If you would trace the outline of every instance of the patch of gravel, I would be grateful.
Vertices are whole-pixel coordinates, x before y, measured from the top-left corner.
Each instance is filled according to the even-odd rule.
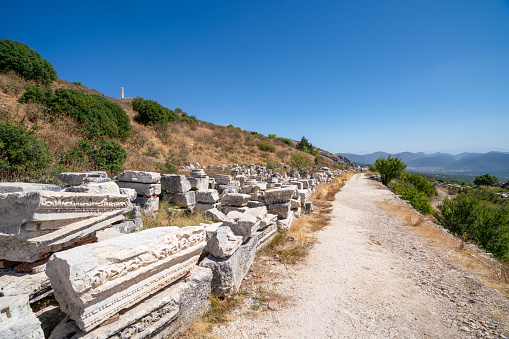
[[[335,198],[331,224],[317,234],[319,241],[304,261],[296,266],[286,266],[266,257],[260,257],[245,281],[248,296],[243,306],[234,312],[235,320],[214,327],[214,334],[223,338],[375,338],[387,337],[408,338],[509,338],[509,300],[499,291],[486,287],[473,275],[456,263],[448,260],[442,251],[432,247],[429,241],[420,237],[405,226],[401,219],[381,207],[380,202],[402,203],[391,192],[371,184],[368,178],[356,174]],[[271,310],[266,306],[275,298],[280,310]],[[264,291],[270,291],[269,301],[259,297]]]

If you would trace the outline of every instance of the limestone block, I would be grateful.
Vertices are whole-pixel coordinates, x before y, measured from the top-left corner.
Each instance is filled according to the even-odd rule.
[[[230,185],[232,181],[233,180],[231,176],[227,175],[217,174],[216,179],[216,180],[219,185]]]
[[[29,305],[29,297],[26,293],[21,295],[0,297],[0,339],[23,338],[44,339],[44,334],[40,322],[32,311]]]
[[[290,202],[290,209],[293,210],[300,209],[301,206],[301,202],[298,200],[291,199]]]
[[[196,201],[202,203],[211,204],[215,203],[219,201],[219,195],[217,190],[211,189],[203,189],[205,190],[200,190],[196,191]]]
[[[246,210],[245,214],[248,214],[255,217],[259,220],[261,220],[265,218],[267,214],[267,207],[265,206],[259,206],[261,207],[250,208]]]
[[[213,274],[212,283],[212,293],[220,297],[228,296],[230,294],[236,292],[239,288],[253,261],[255,256],[258,243],[256,238],[252,237],[245,243],[240,246],[230,257],[224,258],[216,258],[211,255],[207,256],[200,264],[200,266],[212,269]]]
[[[205,203],[196,203],[194,207],[194,211],[198,213],[204,213],[208,210],[216,208],[220,206],[220,204],[218,203],[209,204]]]
[[[235,211],[231,211],[223,222],[223,226],[228,226],[232,231],[235,235],[242,236],[242,241],[245,241],[254,234],[259,227],[260,222],[256,217],[248,214]]]
[[[0,194],[0,259],[15,261],[32,262],[42,259],[49,253],[58,251],[65,247],[71,246],[79,240],[87,237],[96,231],[109,226],[113,223],[124,219],[123,215],[132,209],[132,205],[127,196],[121,195],[98,195],[94,194],[44,191],[13,193]]]
[[[299,197],[300,199],[301,205],[304,205],[311,196],[311,194],[309,190],[308,189],[298,190]]]
[[[134,202],[137,205],[139,205],[143,213],[146,214],[150,213],[157,212],[159,208],[159,197],[153,197],[145,198],[147,197],[138,196]]]
[[[295,187],[289,187],[287,188],[277,188],[270,190],[265,191],[265,202],[268,204],[272,204],[288,202],[296,193],[296,191]]]
[[[278,215],[279,218],[284,219],[288,218],[291,212],[290,206],[290,202],[285,202],[287,203],[277,203],[271,204],[268,206],[268,210],[270,213]]]
[[[269,243],[276,234],[278,230],[277,224],[274,222],[267,227],[262,230],[260,230],[253,236],[255,239],[257,243],[257,251],[259,250]]]
[[[214,222],[216,223],[208,224],[201,224],[200,226],[204,227],[206,234],[207,240],[211,239],[213,235],[217,232],[218,228],[222,226],[222,222]]]
[[[116,183],[120,188],[124,188],[133,189],[136,191],[137,195],[149,197],[153,196],[157,196],[161,194],[161,184],[147,183],[132,182],[128,182],[116,181]]]
[[[208,189],[209,183],[208,177],[202,178],[196,178],[190,177],[192,178],[188,178],[188,180],[191,186],[191,189],[196,190],[204,190]]]
[[[234,206],[240,206],[238,207],[246,206],[250,198],[250,195],[246,194],[238,193],[228,193],[221,196],[221,203],[225,205]]]
[[[121,195],[125,195],[129,196],[130,201],[133,202],[135,201],[137,197],[137,193],[136,190],[128,188],[120,188],[119,190]]]
[[[158,339],[173,338],[182,330],[188,327],[192,321],[206,312],[210,307],[210,297],[212,274],[211,269],[195,266],[190,271],[190,276],[173,283],[121,314],[117,321],[105,324],[88,332],[81,331],[74,320],[67,317],[57,326],[51,334],[50,339],[80,339],[127,338],[154,338]]]
[[[204,212],[204,216],[208,218],[213,221],[221,221],[221,222],[226,219],[226,215],[222,212],[216,208],[212,208],[214,209],[210,209]]]
[[[87,182],[101,182],[110,181],[105,171],[93,171],[91,172],[80,172],[76,173],[72,172],[64,172],[60,174],[60,180],[65,183],[71,186],[78,186],[83,184]]]
[[[66,192],[82,193],[97,194],[101,194],[111,195],[109,194],[119,195],[120,193],[119,187],[116,183],[111,181],[105,182],[87,182],[79,186],[73,186],[69,187],[64,190]]]
[[[288,218],[282,219],[277,220],[277,224],[278,230],[283,231],[287,231],[289,230],[294,219],[294,214],[291,212],[290,211]]]
[[[226,215],[232,211],[235,211],[243,213],[247,211],[249,209],[247,206],[243,207],[231,206],[222,205],[217,208]]]
[[[247,207],[250,208],[255,208],[264,206],[266,205],[259,201],[255,201],[251,200],[249,202],[248,200]]]
[[[312,202],[309,201],[304,204],[304,213],[311,213],[313,210],[313,206]]]
[[[185,193],[178,193],[172,194],[164,193],[163,195],[163,199],[182,208],[188,208],[194,206],[196,202],[196,198],[195,191],[188,191]]]
[[[260,222],[259,230],[262,230],[271,225],[275,225],[277,221],[277,215],[271,214],[267,214],[264,219],[263,218]]]
[[[75,248],[52,255],[47,265],[46,272],[54,289],[54,294],[63,312],[69,315],[83,331],[89,331],[119,312],[132,306],[183,276],[196,264],[201,253],[206,244],[206,234],[202,226],[181,228],[175,227],[159,227]]]
[[[206,178],[207,176],[203,169],[199,168],[197,169],[192,169],[190,173],[191,177],[196,178]]]
[[[298,191],[299,190],[303,189],[303,185],[302,181],[290,181],[289,184],[292,185],[298,186],[297,187]]]
[[[188,192],[191,188],[189,181],[184,175],[176,175],[170,174],[168,175],[161,175],[161,181],[162,189],[164,192],[172,194]]]
[[[133,171],[125,171],[118,175],[115,179],[119,181],[130,182],[134,182],[150,184],[153,183],[159,183],[161,178],[161,174],[155,172]]]
[[[11,183],[5,182],[7,183],[0,183],[0,194],[3,193],[27,192],[32,191],[42,191],[40,190],[58,192],[63,189],[59,186],[48,184],[26,183],[21,183],[17,182]]]
[[[216,232],[213,235],[208,241],[206,250],[213,256],[217,258],[224,258],[233,254],[238,247],[242,244],[243,240],[242,236],[236,236],[228,226],[223,226],[218,228]]]

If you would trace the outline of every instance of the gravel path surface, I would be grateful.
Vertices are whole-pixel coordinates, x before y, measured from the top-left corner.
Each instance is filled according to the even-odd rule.
[[[303,263],[294,266],[274,265],[266,282],[266,287],[291,300],[276,311],[252,312],[248,302],[243,309],[238,310],[234,321],[214,328],[214,333],[223,338],[457,338],[483,337],[492,338],[509,337],[507,318],[509,311],[509,301],[498,291],[485,287],[472,275],[456,264],[446,259],[424,239],[420,237],[406,227],[401,219],[381,207],[380,202],[385,201],[401,203],[393,194],[361,175],[355,175],[342,189],[333,204],[332,221],[324,230],[318,233],[318,242]]]

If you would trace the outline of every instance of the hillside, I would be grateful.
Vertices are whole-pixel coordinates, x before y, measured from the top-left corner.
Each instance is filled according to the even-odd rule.
[[[498,177],[504,181],[509,180],[509,153],[499,152],[477,153],[469,153],[467,152],[456,155],[442,153],[426,154],[422,152],[417,153],[407,152],[393,154],[402,159],[407,165],[407,171],[440,174],[454,174],[464,176],[473,179],[475,176],[489,173]],[[340,154],[359,164],[372,164],[380,157],[385,157],[389,154],[385,152],[377,152],[365,155],[361,155],[342,153]]]
[[[170,122],[167,126],[155,125],[151,126],[138,123],[136,118],[137,114],[129,101],[107,97],[95,90],[87,88],[79,83],[71,83],[62,79],[58,79],[51,84],[51,89],[71,89],[88,94],[95,94],[121,106],[129,118],[132,129],[130,136],[123,139],[116,139],[128,153],[123,167],[133,170],[168,172],[176,167],[181,172],[184,166],[198,163],[203,166],[215,166],[234,163],[240,165],[247,164],[268,165],[272,164],[282,169],[285,164],[291,164],[299,156],[304,165],[336,167],[334,160],[340,165],[356,166],[346,159],[331,157],[329,153],[324,151],[325,156],[319,155],[315,161],[315,156],[296,149],[294,143],[290,145],[279,138],[269,138],[255,132],[244,131],[232,126],[220,126],[197,119],[196,123],[178,122]],[[27,85],[38,84],[34,81],[28,81],[12,72],[0,74],[0,123],[20,124],[27,129],[33,129],[36,136],[46,143],[54,159],[51,168],[55,171],[71,170],[76,171],[97,169],[89,164],[69,164],[64,161],[70,151],[86,138],[83,124],[65,114],[52,112],[39,103],[22,104],[18,101]]]

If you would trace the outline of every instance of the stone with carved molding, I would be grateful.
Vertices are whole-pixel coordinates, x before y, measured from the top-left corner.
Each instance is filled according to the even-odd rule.
[[[88,331],[98,326],[115,314],[134,305],[185,275],[196,264],[201,253],[206,244],[206,232],[200,225],[182,228],[174,227],[159,227],[79,247],[52,255],[47,265],[46,272],[54,289],[54,294],[63,312],[70,316],[82,330]]]

